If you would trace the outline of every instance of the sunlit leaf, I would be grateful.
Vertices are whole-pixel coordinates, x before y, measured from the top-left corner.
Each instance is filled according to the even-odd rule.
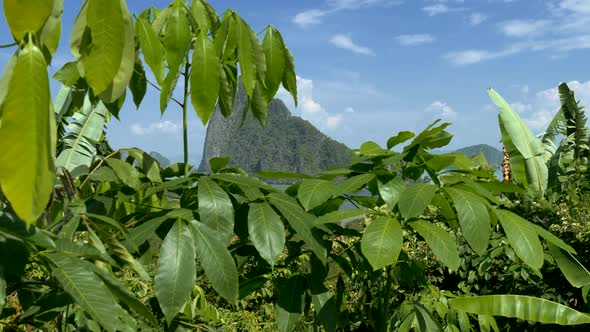
[[[273,267],[276,263],[279,256],[282,252],[285,244],[285,231],[283,223],[281,219],[271,207],[266,203],[254,203],[249,205],[248,224],[248,230],[252,243],[256,248],[262,257]]]
[[[135,26],[136,30],[136,34],[138,37],[143,55],[146,62],[153,72],[157,82],[161,85],[164,79],[165,63],[165,50],[156,33],[148,22],[142,18],[138,18]]]
[[[0,156],[0,185],[5,196],[10,202],[12,207],[19,217],[29,223],[34,223],[44,210],[49,200],[53,188],[55,176],[55,148],[54,143],[56,135],[55,130],[55,116],[50,108],[49,83],[45,60],[41,51],[31,43],[21,50],[16,59],[5,95],[0,105],[1,124],[0,131],[0,142],[10,142],[10,144],[4,144]],[[11,59],[8,68],[13,63]]]
[[[315,179],[311,179],[302,181],[299,187],[297,196],[299,200],[305,209],[309,210],[322,204],[328,200],[331,196],[334,189],[334,184],[330,181]]]
[[[531,223],[511,211],[495,209],[495,213],[504,230],[512,248],[513,248],[515,252],[527,265],[536,270],[540,269],[542,267],[544,259],[544,251],[535,229]]]
[[[436,186],[429,184],[411,184],[401,193],[398,204],[400,212],[405,219],[410,219],[416,217],[421,214],[431,201],[437,190]]]
[[[218,55],[215,50],[214,44],[207,36],[205,32],[201,32],[196,39],[193,51],[190,78],[191,100],[194,109],[205,126],[214,112],[220,86],[220,72]]]
[[[438,260],[447,266],[451,271],[457,271],[460,265],[460,259],[456,240],[445,230],[429,222],[422,220],[409,223],[411,227],[421,235],[428,244]]]
[[[18,41],[22,40],[26,33],[29,32],[34,33],[40,30],[52,12],[55,0],[4,0],[4,15],[13,35]]]
[[[174,224],[164,239],[160,251],[154,282],[157,299],[169,325],[180,310],[184,304],[190,297],[196,278],[196,260],[195,245],[190,227],[186,223],[179,219]]]
[[[402,228],[398,221],[394,218],[382,216],[378,218],[370,223],[364,231],[361,241],[361,249],[363,254],[372,266],[374,271],[390,265],[394,265],[397,261],[403,242]]]
[[[198,205],[201,222],[207,225],[216,232],[222,241],[227,241],[233,232],[234,224],[234,212],[232,203],[226,192],[215,182],[205,177],[200,177],[198,184]]]
[[[454,204],[463,235],[469,244],[478,254],[483,256],[488,246],[491,230],[491,223],[487,207],[479,196],[467,191],[456,189],[452,187],[446,189]]]

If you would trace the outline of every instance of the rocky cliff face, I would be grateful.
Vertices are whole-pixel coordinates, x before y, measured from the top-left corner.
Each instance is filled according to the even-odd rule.
[[[275,99],[269,104],[268,117],[264,129],[260,124],[250,113],[241,127],[243,109],[247,103],[244,89],[240,86],[237,93],[232,114],[228,120],[224,118],[217,108],[208,125],[202,159],[200,164],[199,171],[204,172],[210,172],[209,161],[212,157],[231,156],[230,165],[242,168],[252,174],[262,170],[269,171],[283,171],[313,174],[323,169],[344,165],[350,161],[350,151],[346,146],[326,136],[308,122],[298,117],[293,116],[281,100]]]

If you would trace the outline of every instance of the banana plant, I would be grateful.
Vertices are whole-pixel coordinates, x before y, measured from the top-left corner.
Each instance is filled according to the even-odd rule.
[[[502,97],[494,89],[488,89],[488,94],[491,99],[499,110],[499,124],[503,143],[510,158],[511,169],[514,180],[527,186],[533,194],[539,197],[543,196],[547,188],[548,178],[548,169],[545,160],[545,150],[540,140],[535,136],[518,115]]]

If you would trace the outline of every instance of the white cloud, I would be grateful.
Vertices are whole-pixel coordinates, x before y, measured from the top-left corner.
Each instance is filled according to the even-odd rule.
[[[469,17],[469,21],[472,26],[475,26],[480,24],[487,20],[487,16],[483,14],[479,13],[471,13]]]
[[[321,130],[332,130],[338,128],[344,119],[343,114],[337,114],[331,113],[325,110],[322,105],[313,98],[313,93],[314,87],[313,80],[304,78],[297,76],[298,101],[297,112],[293,113],[309,121]],[[280,87],[279,91],[277,92],[276,97],[281,99],[288,104],[292,103],[291,97],[283,87]],[[348,108],[344,111],[348,113]]]
[[[435,101],[429,105],[426,109],[426,111],[435,112],[436,112],[435,118],[436,117],[440,117],[446,119],[453,119],[455,118],[457,114],[453,109],[453,108],[446,103],[441,101]]]
[[[174,133],[179,132],[180,126],[173,122],[168,120],[156,122],[150,124],[146,126],[142,126],[141,124],[136,123],[131,125],[130,129],[133,134],[137,136],[143,136],[153,134],[163,134]]]
[[[428,34],[407,34],[405,35],[401,35],[396,37],[397,41],[402,45],[407,46],[414,46],[424,44],[431,43],[435,41],[435,39],[432,35]]]
[[[358,54],[369,55],[374,56],[375,54],[369,47],[361,46],[352,41],[352,40],[349,36],[341,34],[336,34],[338,35],[333,36],[330,41],[334,46],[351,51]]]
[[[445,58],[451,62],[456,65],[467,65],[476,63],[493,58],[494,54],[484,50],[463,50],[465,51],[453,52],[449,53],[445,55]]]
[[[590,14],[590,2],[587,0],[562,0],[558,6],[562,9],[569,10],[577,13],[586,14]]]
[[[354,108],[350,107],[346,107],[344,111],[347,113],[353,113],[355,112]]]
[[[500,22],[499,26],[501,30],[506,36],[513,37],[528,37],[537,35],[541,35],[545,30],[545,29],[550,28],[551,22],[548,20],[509,20],[511,21]]]
[[[327,14],[328,12],[316,9],[312,9],[305,11],[299,13],[294,17],[292,21],[298,25],[303,28],[314,25],[321,24],[321,18]]]
[[[303,28],[305,28],[322,23],[322,19],[327,15],[346,10],[356,10],[364,8],[379,7],[386,8],[402,4],[404,2],[400,0],[327,0],[325,4],[327,8],[319,9],[318,8],[305,10],[297,14],[293,17],[292,22]]]
[[[534,97],[530,102],[516,102],[511,104],[512,108],[518,113],[526,124],[535,132],[542,132],[547,126],[553,118],[560,105],[560,100],[557,86],[537,92]],[[590,105],[590,81],[583,82],[577,81],[571,81],[567,83],[569,87],[575,94],[576,100],[580,100],[582,106]]]
[[[447,5],[440,3],[432,5],[423,7],[422,10],[426,12],[429,16],[434,16],[442,14],[449,12],[449,8]]]

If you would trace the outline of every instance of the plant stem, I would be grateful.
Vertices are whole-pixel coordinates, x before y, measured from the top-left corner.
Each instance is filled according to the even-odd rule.
[[[189,70],[189,66],[188,59],[185,66],[184,75],[184,86],[183,101],[182,105],[183,109],[183,134],[184,156],[184,172],[185,178],[189,176],[188,153],[188,133],[187,116],[188,110],[187,111],[188,99],[189,90],[188,92]]]
[[[1,43],[0,48],[7,48],[18,45],[18,43],[14,42],[12,43],[6,44],[2,44]]]

